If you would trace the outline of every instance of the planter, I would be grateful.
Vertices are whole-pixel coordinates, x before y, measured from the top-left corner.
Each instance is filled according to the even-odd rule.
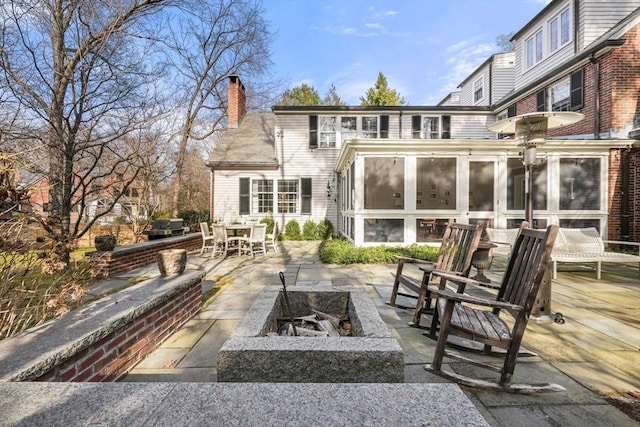
[[[104,235],[100,236],[96,236],[94,240],[96,250],[104,252],[111,251],[115,248],[116,244],[116,237],[112,235]]]
[[[187,254],[185,249],[170,249],[168,250],[159,251],[157,257],[158,267],[162,276],[171,276],[178,275],[184,272],[186,266]]]

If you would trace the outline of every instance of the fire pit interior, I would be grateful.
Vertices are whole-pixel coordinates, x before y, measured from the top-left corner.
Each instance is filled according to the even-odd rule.
[[[273,286],[265,288],[247,314],[221,348],[217,362],[217,380],[224,382],[404,382],[404,360],[401,348],[380,317],[371,299],[361,289],[324,287],[290,287],[287,292],[292,316],[303,317],[318,312],[347,319],[351,327],[351,335],[331,334],[332,336],[280,336],[277,326],[290,317],[281,288]]]

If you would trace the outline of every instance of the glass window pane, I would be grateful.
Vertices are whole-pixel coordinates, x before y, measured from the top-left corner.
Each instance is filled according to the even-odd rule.
[[[336,141],[336,117],[319,116],[320,139],[319,146],[322,148],[334,148]]]
[[[298,189],[298,180],[278,180],[278,213],[297,213]]]
[[[601,160],[598,158],[565,158],[560,160],[560,210],[599,210],[601,189],[600,180],[600,164]]]
[[[364,219],[364,242],[404,242],[404,219]]]
[[[269,213],[273,212],[273,180],[252,180],[252,213]]]
[[[422,128],[422,138],[427,139],[439,139],[439,117],[423,117]]]
[[[524,210],[526,193],[525,190],[525,173],[524,166],[520,158],[509,158],[507,161],[507,209],[512,210]],[[533,170],[534,183],[533,204],[533,210],[545,210],[547,207],[547,164],[545,159],[538,159],[536,165]]]
[[[362,137],[365,138],[374,138],[372,139],[378,138],[378,117],[362,117]]]
[[[569,8],[561,13],[561,28],[560,41],[561,45],[566,44],[570,39],[570,17]]]
[[[457,205],[456,183],[457,171],[457,160],[454,158],[418,158],[416,161],[416,209],[448,209],[455,210]]]
[[[365,209],[404,209],[404,157],[369,157],[365,159],[365,170],[364,199]]]
[[[343,142],[348,139],[354,139],[357,135],[357,126],[356,117],[341,117],[341,141]]]
[[[469,163],[469,209],[472,211],[494,211],[494,162],[486,161],[473,161]]]

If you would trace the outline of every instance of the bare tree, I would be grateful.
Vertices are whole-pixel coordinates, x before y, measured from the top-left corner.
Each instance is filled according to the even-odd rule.
[[[169,31],[174,36],[168,43],[169,64],[175,70],[176,80],[174,87],[177,88],[175,95],[181,107],[178,114],[183,118],[177,151],[172,207],[173,215],[177,217],[189,141],[205,141],[225,126],[227,76],[231,74],[239,74],[246,80],[266,72],[271,65],[268,44],[271,36],[263,18],[260,1],[251,0],[192,0],[185,3]]]
[[[144,127],[155,113],[153,84],[158,78],[158,70],[152,68],[149,56],[153,51],[149,46],[162,28],[153,19],[171,0],[82,1],[76,0],[15,0],[0,2],[0,72],[2,96],[20,106],[16,129],[21,130],[11,137],[23,137],[41,144],[47,154],[39,160],[50,183],[50,214],[41,222],[54,242],[53,261],[64,268],[69,266],[69,253],[78,237],[87,232],[97,217],[88,223],[72,220],[73,214],[83,218],[89,196],[99,194],[115,184],[123,192],[137,178],[142,166],[141,153],[123,137]]]

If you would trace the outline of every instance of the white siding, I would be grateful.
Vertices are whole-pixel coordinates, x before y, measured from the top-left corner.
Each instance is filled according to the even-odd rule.
[[[451,117],[451,139],[470,139],[495,138],[495,133],[488,132],[487,127],[496,121],[493,115],[455,115]]]
[[[491,97],[491,104],[495,104],[497,102],[514,89],[515,81],[515,53],[513,52],[503,54],[495,55],[492,68]]]
[[[490,73],[490,66],[488,61],[483,67],[479,69],[470,77],[466,81],[460,88],[460,105],[467,106],[486,106],[490,105],[489,101]],[[477,104],[474,100],[474,84],[479,78],[483,78],[483,97]]]
[[[609,0],[605,1],[597,0],[582,0],[580,3],[579,16],[579,50],[583,50],[632,12],[640,6],[640,0]]]

